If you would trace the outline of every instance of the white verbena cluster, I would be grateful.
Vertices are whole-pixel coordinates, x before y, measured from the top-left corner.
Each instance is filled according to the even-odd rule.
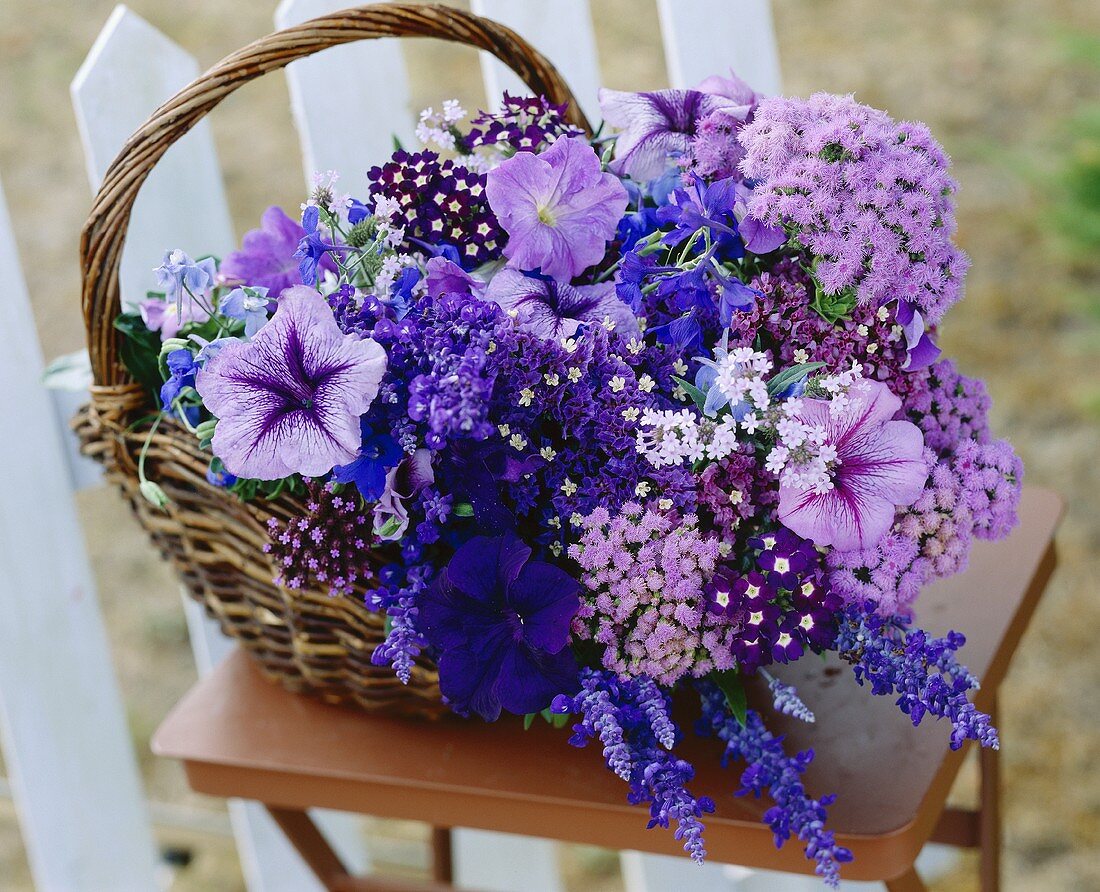
[[[679,464],[685,461],[718,460],[727,456],[737,448],[737,421],[729,414],[720,419],[699,418],[688,409],[677,410],[663,410],[645,409],[641,415],[636,442],[637,449],[656,467]]]
[[[441,111],[437,112],[434,108],[429,107],[421,111],[415,133],[418,139],[428,148],[435,147],[442,151],[452,151],[456,149],[455,127],[467,114],[455,98],[443,102]]]

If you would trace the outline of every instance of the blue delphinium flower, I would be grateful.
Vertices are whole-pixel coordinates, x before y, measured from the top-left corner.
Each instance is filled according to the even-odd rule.
[[[246,338],[252,338],[268,320],[272,303],[267,297],[268,291],[267,287],[240,287],[235,289],[221,301],[219,308],[223,315],[243,321],[245,325],[244,333]]]
[[[349,464],[338,466],[333,469],[333,476],[336,481],[343,484],[354,483],[363,498],[370,502],[377,501],[384,491],[387,472],[401,461],[404,454],[401,448],[388,433],[375,430],[365,419],[361,419],[362,444],[358,457]]]
[[[310,204],[303,213],[302,224],[305,234],[293,256],[299,260],[299,273],[303,284],[312,286],[316,284],[318,270],[318,266],[329,253],[341,250],[340,246],[325,242],[320,227],[319,208]]]
[[[165,289],[166,300],[179,306],[183,303],[185,297],[200,297],[214,282],[217,269],[215,259],[208,257],[195,262],[181,249],[166,251],[161,265],[154,269],[158,285]]]
[[[884,617],[875,613],[873,604],[848,606],[843,613],[835,646],[841,657],[853,665],[856,681],[870,684],[873,695],[898,695],[897,704],[916,727],[926,715],[948,719],[952,725],[950,749],[959,749],[967,739],[977,740],[984,747],[999,748],[998,735],[988,715],[978,711],[968,699],[968,693],[979,686],[978,680],[955,659],[955,653],[965,642],[965,636],[953,631],[943,638],[933,638],[922,630],[912,628],[908,619],[900,616]]]
[[[475,536],[460,547],[442,572],[420,598],[418,628],[438,651],[440,690],[455,710],[463,714],[474,712],[491,722],[504,710],[523,716],[547,708],[556,694],[577,690],[577,664],[569,643],[571,622],[580,605],[580,584],[555,565],[531,559],[532,550],[512,532],[496,537]]]
[[[171,414],[174,412],[173,405],[186,387],[194,387],[195,381],[195,375],[198,368],[194,354],[187,347],[170,351],[164,360],[170,375],[161,387],[160,395],[162,407]]]
[[[713,683],[701,681],[698,685],[703,714],[697,729],[700,735],[712,734],[725,742],[723,765],[734,759],[743,760],[747,765],[741,776],[741,787],[737,795],[755,794],[758,798],[766,788],[776,805],[764,813],[763,819],[773,832],[777,846],[781,846],[793,834],[806,844],[806,856],[816,861],[815,871],[830,887],[839,887],[839,865],[853,860],[850,850],[836,844],[834,834],[824,828],[826,809],[836,799],[831,794],[814,800],[806,792],[801,779],[814,755],[812,749],[790,757],[785,754],[781,740],[767,731],[759,714],[752,710],[747,711],[744,724],[729,711],[724,693]]]

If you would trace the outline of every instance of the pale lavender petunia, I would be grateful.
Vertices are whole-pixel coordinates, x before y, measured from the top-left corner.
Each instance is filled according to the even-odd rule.
[[[272,206],[263,213],[260,228],[251,230],[244,236],[241,249],[228,254],[221,263],[220,276],[224,282],[267,288],[273,297],[278,296],[282,290],[300,284],[299,263],[294,254],[306,233],[298,221],[290,217],[280,207]],[[325,268],[333,268],[330,260]]]
[[[223,346],[198,374],[195,385],[206,406],[218,420],[211,446],[228,471],[239,477],[272,480],[298,473],[311,478],[326,474],[336,465],[354,462],[361,444],[360,416],[367,411],[377,393],[386,368],[386,353],[378,343],[341,332],[325,299],[311,287],[299,286],[283,291],[275,316],[249,342],[237,341]]]
[[[180,329],[189,322],[204,323],[210,318],[209,312],[189,297],[179,302],[169,302],[157,297],[152,297],[139,303],[139,312],[146,327],[152,331],[159,331],[162,341],[176,337]]]
[[[388,471],[383,492],[373,508],[374,532],[381,539],[387,541],[398,541],[404,536],[409,524],[408,504],[427,487],[434,483],[434,471],[432,467],[432,450],[421,448],[403,459],[399,464]]]
[[[605,172],[593,148],[581,137],[558,138],[544,154],[520,152],[487,173],[486,193],[490,206],[509,236],[504,252],[511,267],[542,273],[566,281],[601,260],[628,203],[628,194],[616,176]]]
[[[721,75],[712,75],[706,78],[697,85],[695,89],[700,92],[721,96],[734,101],[739,105],[755,106],[764,98],[762,94],[758,93],[730,69],[728,77]]]
[[[616,173],[628,175],[636,180],[647,181],[658,177],[688,149],[700,121],[719,109],[743,121],[751,113],[752,106],[717,94],[695,90],[674,89],[637,93],[603,89],[599,94],[601,111],[606,122],[620,131],[615,143],[615,156],[609,168]]]
[[[506,269],[499,272],[491,281],[485,296],[514,316],[521,327],[547,339],[557,339],[574,336],[582,323],[596,324],[611,323],[615,331],[627,337],[640,331],[632,309],[617,296],[614,283],[610,282],[584,286],[577,286],[526,276],[517,271]]]
[[[785,526],[819,546],[831,546],[842,551],[872,547],[891,528],[897,507],[910,505],[921,495],[929,470],[923,455],[923,434],[911,422],[892,420],[902,403],[882,382],[864,381],[858,394],[854,391],[851,410],[832,414],[828,400],[804,399],[795,417],[809,425],[826,429],[826,443],[835,447],[838,460],[832,474],[833,489],[821,493],[812,486],[781,485],[778,517]]]

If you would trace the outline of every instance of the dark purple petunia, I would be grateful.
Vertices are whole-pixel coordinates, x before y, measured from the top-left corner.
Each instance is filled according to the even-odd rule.
[[[492,280],[485,296],[515,317],[520,327],[548,340],[574,336],[582,323],[599,324],[609,321],[617,332],[626,337],[638,333],[638,323],[631,308],[618,297],[613,282],[576,286],[545,279],[527,276],[517,271],[506,269],[499,272]]]
[[[275,205],[265,211],[261,219],[261,227],[250,231],[244,236],[241,249],[230,253],[222,260],[219,277],[228,283],[267,288],[272,297],[276,297],[286,288],[300,284],[298,261],[294,254],[305,235],[304,228]],[[327,260],[324,265],[326,269],[334,268]]]
[[[490,722],[498,718],[502,709],[520,715],[535,713],[549,706],[555,695],[575,692],[579,687],[578,668],[569,643],[571,622],[579,607],[580,585],[557,566],[531,559],[531,549],[511,532],[499,537],[475,537],[460,547],[420,601],[418,623],[421,632],[440,653],[438,661],[441,691],[458,713],[476,713]]]
[[[628,175],[637,180],[644,181],[658,177],[686,151],[701,119],[722,108],[734,115],[748,116],[753,107],[722,96],[695,90],[675,89],[636,93],[602,89],[599,93],[600,107],[606,122],[620,131],[615,145],[615,157],[610,166],[612,172]]]

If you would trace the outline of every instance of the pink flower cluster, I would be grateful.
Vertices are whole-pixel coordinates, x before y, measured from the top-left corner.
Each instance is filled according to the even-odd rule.
[[[715,668],[731,668],[734,625],[705,611],[704,586],[714,573],[719,557],[719,538],[701,534],[695,515],[683,517],[630,502],[613,516],[601,506],[580,521],[580,539],[569,547],[569,554],[583,570],[582,581],[588,591],[572,624],[575,637],[604,645],[603,665],[621,676],[647,675],[661,684],[670,685],[689,672],[700,677]]]
[[[884,614],[903,612],[914,602],[926,582],[958,573],[966,568],[972,537],[995,539],[1004,537],[1015,526],[1023,472],[1022,462],[1007,441],[981,442],[970,439],[962,441],[952,457],[935,463],[925,488],[914,504],[900,511],[891,530],[874,546],[860,550],[832,550],[825,556],[832,590],[849,604],[873,601]],[[934,451],[926,448],[926,460],[937,462]]]
[[[330,594],[334,596],[351,594],[356,584],[369,581],[364,574],[363,556],[373,543],[372,512],[362,508],[357,494],[353,492],[347,496],[337,494],[330,486],[316,486],[306,504],[306,514],[283,522],[272,517],[268,522],[269,541],[262,549],[272,556],[278,583],[290,589],[299,589],[313,581],[328,586]]]
[[[927,323],[935,324],[959,297],[968,259],[950,240],[956,228],[951,198],[957,186],[947,174],[947,156],[923,124],[894,122],[886,113],[858,103],[852,97],[818,93],[806,99],[769,98],[760,103],[753,119],[738,132],[746,153],[740,171],[758,184],[748,206],[751,215],[769,224],[787,226],[816,257],[815,275],[823,291],[831,296],[853,288],[861,304],[877,306],[893,298],[906,299],[921,309]]]

